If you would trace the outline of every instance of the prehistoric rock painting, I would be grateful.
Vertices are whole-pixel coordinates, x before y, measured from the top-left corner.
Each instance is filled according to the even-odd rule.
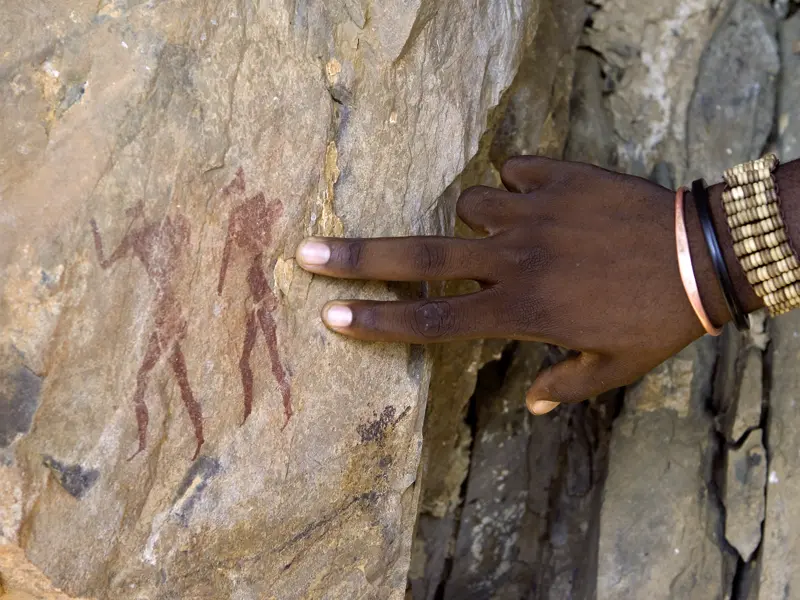
[[[277,308],[277,299],[270,287],[262,266],[262,258],[272,239],[272,227],[283,211],[282,203],[276,199],[267,204],[264,194],[259,192],[232,210],[230,217],[219,277],[218,294],[222,293],[231,253],[234,245],[247,254],[250,261],[247,277],[251,302],[246,319],[245,338],[239,364],[244,394],[244,415],[242,423],[246,421],[252,410],[253,396],[253,374],[250,365],[250,357],[255,344],[259,327],[264,334],[271,363],[272,372],[282,395],[285,419],[283,427],[288,423],[293,413],[289,380],[280,360],[275,321],[271,313]],[[243,171],[240,167],[234,179],[223,191],[224,195],[244,195],[246,187]]]
[[[107,269],[130,253],[141,261],[155,289],[156,294],[152,314],[154,326],[149,338],[144,358],[139,368],[133,400],[138,428],[138,448],[129,461],[146,448],[146,438],[149,416],[144,397],[150,373],[164,353],[179,385],[182,400],[194,427],[196,446],[193,460],[197,457],[204,442],[201,405],[194,398],[188,379],[186,366],[180,343],[186,335],[187,323],[172,285],[172,278],[182,251],[188,245],[190,236],[190,224],[184,216],[167,217],[162,221],[148,221],[144,215],[142,201],[127,211],[127,216],[133,220],[117,249],[106,259],[101,237],[95,219],[91,220],[95,246],[102,268]],[[135,222],[141,219],[142,224],[134,227]]]

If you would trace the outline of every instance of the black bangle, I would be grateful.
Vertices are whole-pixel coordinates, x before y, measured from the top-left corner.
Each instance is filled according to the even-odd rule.
[[[736,326],[741,331],[749,330],[749,319],[746,313],[741,308],[735,295],[732,282],[719,245],[716,229],[710,215],[710,209],[708,193],[705,181],[701,178],[692,183],[692,195],[695,201],[704,236],[721,289],[728,309]]]

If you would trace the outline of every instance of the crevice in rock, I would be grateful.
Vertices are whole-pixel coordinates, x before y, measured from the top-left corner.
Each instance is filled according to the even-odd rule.
[[[734,367],[731,373],[735,381],[732,389],[738,391],[738,381],[742,372],[737,368],[742,349],[737,346],[733,356],[726,356],[723,340],[716,340],[711,375],[709,379],[710,387],[703,399],[703,410],[711,426],[709,430],[709,447],[706,455],[709,462],[704,477],[709,496],[709,502],[716,510],[719,516],[712,524],[714,528],[714,537],[723,555],[720,574],[723,590],[733,590],[737,576],[737,561],[741,562],[738,552],[726,539],[726,524],[727,514],[725,502],[725,489],[727,473],[727,456],[729,445],[724,431],[714,424],[719,423],[727,407],[725,403],[720,401],[718,387],[724,384],[719,380],[725,378],[726,361],[732,361]],[[748,435],[743,435],[742,440],[746,439]]]
[[[518,346],[518,342],[512,342],[503,350],[499,359],[486,363],[478,372],[475,390],[470,398],[464,420],[470,434],[470,442],[467,454],[472,457],[478,425],[478,406],[502,388]],[[467,493],[469,478],[475,462],[470,461],[468,473],[461,485],[459,496],[459,503],[455,511],[455,520],[457,524],[453,531],[453,536],[449,546],[454,546],[464,524],[461,518]],[[436,589],[433,600],[444,600],[448,582],[452,574],[454,557],[451,551],[445,561],[441,580]]]
[[[739,557],[734,575],[731,593],[731,600],[745,600],[757,596],[765,532],[766,518],[761,523],[761,534],[759,544],[748,562]],[[759,427],[747,431],[740,441],[739,447],[746,441],[751,432],[760,429],[764,454],[766,458],[768,474],[770,464],[768,419],[772,369],[772,345],[769,341],[766,347],[762,352],[762,400]],[[763,491],[766,506],[766,500],[768,480]]]
[[[731,388],[723,389],[717,387],[725,385],[715,378],[715,392],[736,396],[733,407],[721,405],[711,407],[711,412],[718,424],[724,420],[726,410],[739,409],[738,403],[742,401],[743,363],[747,360],[748,352],[759,352],[761,359],[761,386],[760,411],[758,424],[750,426],[735,439],[730,439],[730,433],[718,427],[715,435],[717,447],[714,456],[714,473],[712,491],[716,500],[720,502],[723,529],[727,530],[729,526],[728,519],[736,518],[725,505],[729,501],[725,495],[726,485],[737,484],[729,480],[731,476],[729,461],[734,460],[735,453],[740,452],[752,441],[750,436],[757,435],[761,436],[761,448],[765,457],[767,474],[769,470],[769,453],[767,421],[769,406],[768,402],[771,384],[771,344],[767,343],[765,350],[759,350],[752,337],[745,340],[743,335],[742,345],[736,351],[735,385]],[[765,529],[765,519],[761,518],[759,542],[747,561],[743,559],[738,550],[722,531],[719,538],[721,547],[727,555],[736,557],[730,581],[730,600],[747,600],[757,596],[760,576]],[[765,481],[762,491],[765,505],[768,481]],[[742,461],[741,452],[736,460]]]
[[[597,11],[601,10],[602,6],[599,2],[590,0],[586,0],[585,5],[586,17],[584,21],[584,28],[589,28],[593,27],[594,21],[594,15]]]
[[[762,354],[762,407],[760,425],[763,432],[763,441],[767,456],[768,465],[769,463],[769,436],[768,420],[770,408],[769,401],[772,385],[772,373],[774,346],[770,340]]]
[[[585,51],[590,53],[596,56],[605,62],[605,57],[602,52],[591,46],[586,44],[578,46],[578,51]],[[602,75],[605,76],[605,74],[601,72]]]

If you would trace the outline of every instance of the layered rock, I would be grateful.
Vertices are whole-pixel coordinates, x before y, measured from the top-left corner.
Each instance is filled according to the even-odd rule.
[[[714,446],[712,419],[705,413],[705,403],[710,390],[710,370],[713,363],[713,349],[707,343],[694,345],[658,368],[626,393],[625,406],[615,423],[611,440],[608,476],[605,485],[600,521],[597,599],[671,598],[722,598],[729,583],[722,579],[724,558],[719,535],[721,516],[711,487]]]

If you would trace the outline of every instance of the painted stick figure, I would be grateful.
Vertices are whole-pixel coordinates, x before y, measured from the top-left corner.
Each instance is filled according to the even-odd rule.
[[[145,355],[137,374],[137,381],[133,399],[138,429],[138,448],[129,461],[146,448],[146,438],[149,416],[144,397],[151,370],[155,367],[160,357],[166,353],[181,393],[181,397],[194,428],[196,444],[193,460],[197,457],[204,442],[201,405],[194,399],[188,379],[186,366],[180,343],[186,335],[187,323],[172,284],[172,277],[183,249],[190,241],[190,224],[184,216],[180,215],[159,222],[147,221],[144,216],[142,201],[125,213],[134,220],[116,249],[106,259],[101,237],[95,220],[91,220],[95,248],[102,268],[107,269],[130,253],[140,260],[156,290],[153,314],[154,326],[149,338]],[[135,229],[132,224],[140,217],[144,223]]]
[[[265,337],[273,374],[282,396],[285,419],[283,427],[287,425],[293,413],[290,385],[279,355],[276,326],[272,313],[277,307],[277,299],[269,286],[268,280],[262,267],[263,254],[271,242],[273,224],[283,213],[282,204],[277,200],[267,203],[263,193],[259,193],[246,200],[231,211],[221,266],[218,287],[218,294],[222,293],[232,249],[234,245],[249,254],[250,262],[247,278],[252,304],[248,310],[244,343],[239,365],[244,393],[244,423],[252,411],[253,395],[253,374],[250,365],[250,357],[255,344],[259,326]],[[244,172],[240,167],[235,178],[222,192],[226,195],[245,193]]]

